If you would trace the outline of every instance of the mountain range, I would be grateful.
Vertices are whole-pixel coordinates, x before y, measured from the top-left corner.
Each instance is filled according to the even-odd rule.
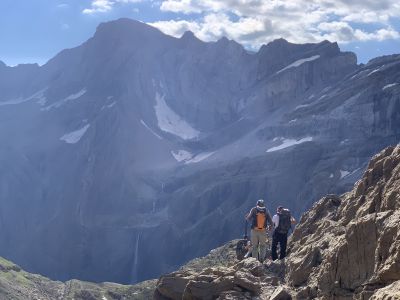
[[[98,282],[103,281],[130,283],[156,277],[181,265],[190,259],[204,255],[211,249],[243,234],[245,213],[262,197],[272,213],[278,205],[288,206],[297,217],[325,193],[344,193],[359,179],[372,155],[389,145],[399,143],[400,133],[400,55],[380,57],[359,65],[354,53],[341,51],[336,43],[293,44],[281,39],[262,46],[257,53],[250,52],[234,41],[223,38],[215,42],[205,43],[188,31],[180,38],[171,37],[150,26],[134,20],[122,19],[99,25],[93,37],[78,47],[64,50],[42,66],[33,64],[9,67],[0,62],[0,253],[28,270],[59,280],[76,278]]]

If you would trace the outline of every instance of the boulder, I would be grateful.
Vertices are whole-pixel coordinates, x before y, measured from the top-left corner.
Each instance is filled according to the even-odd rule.
[[[275,291],[271,296],[269,299],[270,300],[291,300],[292,298],[292,297],[288,291],[283,287],[278,287]]]
[[[185,289],[190,280],[194,279],[194,275],[187,273],[183,273],[175,272],[170,274],[162,276],[159,280],[157,284],[157,294],[161,295],[168,298],[176,300],[181,300]]]
[[[238,285],[240,287],[244,288],[244,289],[249,291],[256,295],[261,293],[261,283],[260,279],[251,274],[252,273],[242,271],[238,271],[235,273],[234,280],[234,284]]]
[[[240,262],[236,265],[234,267],[235,270],[243,269],[244,270],[248,270],[253,276],[260,277],[266,274],[265,270],[265,266],[256,259],[251,257],[246,259],[245,259]]]
[[[211,282],[202,281],[198,281],[198,279],[189,281],[183,293],[182,300],[200,299],[204,299],[205,300],[210,299],[214,299],[218,296],[224,291],[233,289],[234,285],[234,280],[233,276],[229,276],[225,277],[221,277]]]

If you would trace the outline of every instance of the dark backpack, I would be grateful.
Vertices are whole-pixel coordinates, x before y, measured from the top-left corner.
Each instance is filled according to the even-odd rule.
[[[278,212],[279,220],[279,224],[276,230],[278,233],[287,234],[291,228],[291,214],[289,209],[283,209],[279,214]]]

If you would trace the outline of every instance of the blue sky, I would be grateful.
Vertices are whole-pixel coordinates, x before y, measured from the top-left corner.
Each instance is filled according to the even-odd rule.
[[[213,0],[70,0],[0,0],[0,59],[9,65],[31,62],[44,63],[63,49],[77,46],[92,36],[99,23],[123,17],[137,19],[157,27],[169,35],[180,36],[187,30],[192,30],[201,40],[212,41],[224,36],[239,42],[249,49],[256,50],[263,44],[280,37],[296,43],[317,42],[327,39],[331,41],[338,41],[341,49],[356,52],[360,62],[366,62],[373,57],[400,52],[400,1],[386,0],[377,1],[368,0]]]

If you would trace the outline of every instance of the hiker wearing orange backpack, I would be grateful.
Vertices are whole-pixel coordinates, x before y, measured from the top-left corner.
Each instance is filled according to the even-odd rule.
[[[257,201],[257,205],[250,210],[245,219],[251,223],[251,237],[252,253],[252,257],[257,258],[260,262],[264,261],[266,254],[266,249],[267,245],[266,238],[267,224],[272,225],[272,219],[264,204],[264,200],[261,199]]]

